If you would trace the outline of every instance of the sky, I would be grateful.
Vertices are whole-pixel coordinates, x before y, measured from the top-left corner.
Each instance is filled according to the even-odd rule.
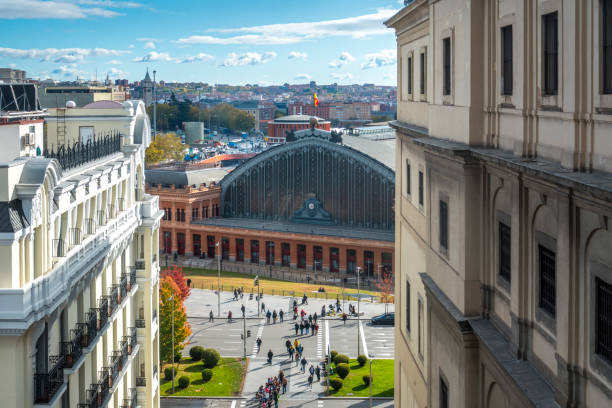
[[[150,0],[0,0],[0,67],[11,67],[26,70],[29,77],[42,79],[73,80],[78,77],[84,79],[104,78],[138,80],[143,78],[147,69],[157,71],[157,79],[166,81],[272,85],[285,83],[298,84],[313,80],[320,83],[396,85],[396,48],[393,30],[386,28],[382,23],[402,7],[403,0],[311,0],[307,1],[277,0]]]

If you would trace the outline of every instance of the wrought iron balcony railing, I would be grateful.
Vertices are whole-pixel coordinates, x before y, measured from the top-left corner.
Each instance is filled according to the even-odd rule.
[[[123,299],[127,296],[128,288],[128,278],[127,274],[122,274],[119,286],[119,292],[121,299]]]
[[[66,251],[66,245],[64,240],[62,239],[53,239],[52,242],[52,246],[53,256],[56,257],[65,257]]]
[[[85,403],[78,403],[78,408],[99,408],[103,402],[99,400],[99,396],[98,392],[99,388],[99,384],[91,384],[90,388],[86,390],[85,395]]]
[[[109,394],[109,391],[112,386],[112,380],[109,367],[103,367],[98,374],[99,385],[98,390],[98,400],[100,401],[100,405],[104,404]]]
[[[82,233],[80,228],[70,228],[69,233],[69,243],[71,247],[78,245],[80,245],[82,241]]]
[[[84,227],[85,235],[88,236],[95,234],[96,230],[96,223],[94,218],[86,218],[84,221]]]
[[[140,387],[145,387],[146,385],[146,377],[136,377],[136,385]]]
[[[111,286],[108,290],[109,296],[108,294],[109,304],[109,316],[113,314],[117,308],[121,300],[120,298],[119,289],[119,285],[115,285],[117,284]]]
[[[98,316],[98,331],[102,329],[101,328],[105,326],[107,322],[110,315],[109,310],[109,305],[108,298],[104,296],[103,297],[99,299]]]
[[[130,271],[130,283],[131,287],[135,285],[136,283],[136,276],[137,276],[136,272],[136,268],[131,268]]]
[[[106,225],[106,224],[108,220],[108,215],[106,210],[99,210],[97,213],[97,225],[101,226]]]
[[[58,160],[63,169],[68,169],[76,167],[119,151],[121,150],[121,143],[122,135],[117,131],[103,135],[99,135],[85,143],[77,142],[71,145],[51,146],[50,152],[46,147],[42,156],[49,158],[54,158]]]
[[[145,323],[145,319],[137,319],[136,318],[135,323],[136,328],[144,328],[146,327]]]
[[[47,373],[38,373],[34,375],[34,399],[36,403],[47,403],[51,401],[53,397],[62,386],[64,382],[64,376],[63,372],[64,364],[64,356],[49,356],[49,362],[50,368]]]

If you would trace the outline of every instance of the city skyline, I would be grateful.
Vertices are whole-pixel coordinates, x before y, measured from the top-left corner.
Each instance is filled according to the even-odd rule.
[[[158,79],[168,82],[197,82],[262,85],[307,83],[312,80],[321,83],[394,85],[396,81],[396,52],[393,31],[383,26],[383,21],[393,15],[401,5],[397,0],[382,1],[375,5],[365,1],[312,2],[308,9],[318,13],[304,12],[304,7],[273,0],[255,4],[250,3],[240,4],[241,10],[214,3],[185,1],[169,10],[166,2],[156,1],[145,3],[128,1],[80,0],[74,2],[35,0],[16,1],[0,0],[2,26],[1,30],[12,42],[0,44],[0,66],[24,69],[31,78],[60,80],[120,78],[132,81],[142,79],[147,68],[158,71]],[[31,35],[33,25],[41,22],[37,37]]]

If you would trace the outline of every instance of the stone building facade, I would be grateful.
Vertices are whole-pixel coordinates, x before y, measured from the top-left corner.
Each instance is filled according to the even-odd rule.
[[[602,0],[579,2],[557,0],[513,1],[414,0],[385,23],[396,31],[398,63],[398,120],[392,123],[397,132],[396,175],[396,343],[396,405],[402,407],[610,407],[612,396],[612,236],[609,218],[612,212],[612,1]]]

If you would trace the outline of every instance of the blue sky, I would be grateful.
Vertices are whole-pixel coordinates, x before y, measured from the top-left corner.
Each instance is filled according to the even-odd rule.
[[[396,49],[393,31],[381,24],[401,7],[401,1],[339,0],[282,1],[278,0],[163,0],[149,1],[87,0],[0,0],[0,67],[14,67],[26,70],[30,77],[59,79],[94,78],[97,69],[98,80],[109,73],[111,78],[142,79],[147,68],[157,70],[157,78],[167,81],[198,81],[235,84],[256,83],[263,85],[285,83],[303,83],[314,80],[321,84],[336,82],[342,84],[372,82],[377,84],[396,85]]]

